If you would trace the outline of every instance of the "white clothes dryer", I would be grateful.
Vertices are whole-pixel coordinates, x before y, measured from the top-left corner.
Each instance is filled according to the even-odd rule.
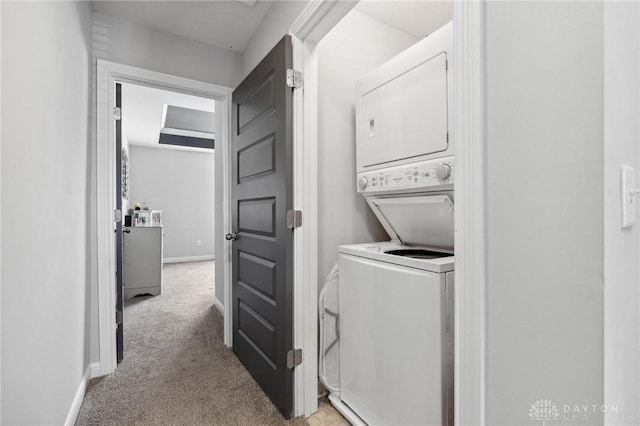
[[[453,109],[452,74],[453,24],[449,23],[387,62],[369,73],[356,83],[356,164],[358,173],[449,156],[453,156],[453,146],[449,130]]]

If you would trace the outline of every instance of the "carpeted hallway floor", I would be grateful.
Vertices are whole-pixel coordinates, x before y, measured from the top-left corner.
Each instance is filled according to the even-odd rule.
[[[230,350],[223,345],[222,316],[213,306],[214,268],[213,261],[165,265],[164,273],[164,287],[162,296],[135,298],[127,302],[124,313],[125,337],[125,358],[114,373],[106,377],[94,379],[90,382],[76,424],[83,425],[307,425],[304,419],[285,420]]]

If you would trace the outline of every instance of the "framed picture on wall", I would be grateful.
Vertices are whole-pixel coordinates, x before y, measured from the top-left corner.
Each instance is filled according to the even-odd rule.
[[[121,155],[121,162],[122,166],[121,173],[121,186],[122,198],[128,200],[129,196],[128,191],[129,193],[129,160],[127,150],[123,147]]]

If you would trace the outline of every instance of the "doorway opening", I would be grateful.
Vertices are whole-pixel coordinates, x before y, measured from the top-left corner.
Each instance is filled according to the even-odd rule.
[[[455,189],[456,206],[455,223],[455,260],[456,266],[455,319],[455,419],[462,424],[484,424],[485,325],[484,212],[485,187],[484,150],[485,143],[484,92],[484,25],[485,7],[482,3],[449,2],[453,15],[454,71],[452,80],[453,96],[452,136],[455,140],[454,154],[456,158],[457,175]],[[296,286],[296,299],[303,308],[296,311],[296,324],[305,324],[296,328],[296,338],[306,349],[305,358],[317,366],[317,343],[315,339],[317,327],[317,292],[324,281],[322,252],[325,236],[322,232],[321,204],[336,200],[326,196],[327,183],[335,188],[353,176],[327,173],[325,182],[321,181],[318,159],[321,149],[320,117],[324,113],[327,123],[345,126],[345,121],[354,120],[353,105],[348,115],[334,114],[331,108],[323,112],[319,104],[327,92],[319,89],[323,64],[320,58],[321,42],[356,4],[384,9],[386,2],[321,2],[303,13],[291,29],[294,45],[294,67],[303,71],[305,92],[295,94],[295,116],[296,141],[304,141],[304,145],[294,142],[298,167],[294,168],[295,194],[304,206],[306,230],[297,236],[296,242],[305,246],[305,256],[296,259],[296,283],[305,282],[303,286]],[[314,382],[310,378],[313,372],[306,370],[304,404],[306,415],[316,409]],[[394,10],[387,10],[388,16],[381,19],[391,19],[401,12],[402,6],[428,6],[412,2],[393,2]],[[343,68],[336,74],[335,85],[354,79],[349,70]],[[436,14],[425,16],[417,12],[408,18],[423,24]],[[344,85],[341,97],[353,92],[353,86]],[[350,219],[339,213],[340,222],[351,225]],[[336,245],[330,244],[327,252],[336,255]],[[338,154],[326,158],[342,162]],[[438,7],[447,2],[429,2]],[[351,229],[348,225],[345,236],[351,236]],[[353,159],[354,153],[347,150],[347,154]],[[399,29],[391,23],[389,30]],[[327,259],[325,267],[333,262]]]
[[[128,335],[126,339],[117,338],[118,361],[122,360],[124,346],[132,349],[141,344],[138,340],[144,339],[144,329],[152,330],[158,316],[167,313],[183,317],[183,321],[197,314],[201,302],[212,306],[215,299],[214,279],[215,239],[215,138],[222,125],[220,114],[221,101],[128,83],[116,83],[120,106],[116,140],[116,151],[121,150],[116,162],[116,204],[123,212],[122,243],[116,242],[116,255],[117,269],[122,271],[118,276],[117,286],[122,285],[123,318],[119,318],[119,332]],[[126,329],[129,324],[141,334],[129,336]],[[175,270],[180,270],[185,279],[176,275]]]
[[[122,158],[122,151],[116,152],[116,127],[113,122],[122,111],[115,110],[115,93],[116,83],[127,85],[126,90],[156,90],[155,95],[144,95],[148,101],[162,91],[170,92],[175,97],[186,96],[204,98],[201,102],[208,102],[214,106],[209,108],[220,115],[216,122],[219,126],[214,136],[215,154],[200,153],[216,163],[216,187],[208,199],[213,205],[214,193],[217,205],[215,219],[211,217],[207,224],[212,228],[225,226],[228,219],[228,161],[224,161],[228,150],[230,88],[200,82],[109,62],[98,60],[97,97],[97,164],[98,188],[97,247],[99,259],[98,278],[98,314],[100,353],[100,364],[96,375],[107,375],[115,370],[117,363],[116,331],[113,326],[117,322],[116,309],[116,241],[114,231],[119,218],[114,213],[116,206],[116,189],[121,189],[116,183],[116,165]],[[126,143],[128,162],[143,164],[138,170],[134,164],[130,171],[130,185],[136,179],[135,173],[158,162],[169,162],[166,153],[186,157],[194,153],[184,148],[176,147],[172,149],[150,148],[138,144],[144,144],[144,138],[140,136],[142,142]],[[167,118],[161,105],[159,118],[155,118],[155,143],[161,138],[160,132],[168,135],[168,142],[183,141],[195,133],[184,134],[171,117]],[[134,183],[129,189],[129,208],[134,208],[130,221],[138,220],[138,225],[147,220],[151,221],[151,210],[144,212],[142,203],[146,201],[150,209],[161,210],[149,203],[157,203],[153,195],[140,195],[136,198],[152,197],[148,199],[134,200],[136,188]],[[172,260],[202,260],[216,255],[218,270],[228,268],[228,255],[223,244],[214,249],[214,253],[192,253],[172,255],[165,250],[164,256]],[[179,245],[181,224],[198,213],[194,210],[188,213],[189,217],[180,217],[183,213],[174,213],[169,220],[178,231],[173,233],[175,246]],[[218,307],[224,305],[224,287],[230,284],[222,278],[217,286],[221,291],[217,298],[210,291],[210,302]],[[190,190],[176,183],[177,176],[171,183],[178,198]],[[206,237],[195,237],[193,243],[195,250],[205,248]],[[225,312],[223,324],[224,343],[228,346],[228,313]],[[168,165],[161,176],[156,169],[156,179],[165,179],[170,171]],[[131,233],[138,231],[144,232],[143,227],[130,226]],[[141,105],[142,116],[153,108]],[[186,106],[174,105],[180,116]],[[166,212],[162,212],[160,221],[167,225]],[[135,201],[141,202],[140,211],[135,210]],[[207,242],[214,242],[215,230]],[[144,284],[140,292],[146,293]],[[187,175],[193,170],[188,170],[182,175]],[[149,156],[154,157],[155,161],[149,161]]]
[[[424,166],[425,162],[453,159],[454,139],[448,137],[452,115],[452,88],[451,73],[455,71],[452,58],[451,40],[432,52],[418,46],[420,59],[415,59],[415,46],[453,21],[453,2],[375,2],[361,1],[316,44],[318,102],[318,198],[333,201],[318,204],[318,235],[322,235],[318,249],[318,292],[335,264],[340,246],[363,243],[371,246],[399,238],[389,233],[389,223],[378,219],[367,200],[373,200],[358,183],[364,172],[394,173],[389,166]],[[394,413],[398,423],[412,423],[409,416],[418,415],[432,423],[453,424],[452,393],[453,388],[452,351],[442,356],[423,347],[419,336],[403,336],[404,327],[399,326],[401,313],[411,309],[411,300],[396,300],[393,296],[410,290],[409,280],[398,266],[393,291],[385,292],[387,283],[372,278],[379,273],[368,263],[366,268],[347,269],[348,263],[340,261],[340,283],[324,300],[339,298],[338,320],[329,314],[337,310],[330,306],[321,315],[327,319],[321,338],[320,367],[329,390],[331,403],[348,419],[356,422],[389,423],[379,412]],[[414,71],[421,76],[412,87],[414,99],[422,99],[415,110],[422,114],[421,120],[412,120],[408,114],[403,125],[386,117],[405,112],[396,100],[409,104],[413,100],[404,92],[394,98],[388,91],[378,102],[385,105],[385,114],[368,112],[367,140],[359,137],[365,122],[358,122],[358,106],[366,101],[356,95],[358,84],[368,75],[379,75],[378,85],[387,82],[389,71],[383,76],[383,64],[403,54],[402,58],[412,66],[405,71],[434,66],[433,73],[422,70]],[[414,389],[410,378],[424,377],[419,365],[413,365],[412,373],[404,373],[401,360],[392,368],[380,369],[386,355],[381,350],[370,354],[377,362],[370,367],[352,344],[358,335],[366,335],[368,327],[375,327],[379,339],[371,342],[382,345],[384,328],[391,323],[397,324],[386,341],[392,346],[404,345],[411,353],[425,355],[422,366],[435,368],[442,363],[442,387],[434,386],[433,392],[420,380],[419,392],[430,393],[431,398],[419,398],[434,402],[435,409],[424,404],[403,410],[397,407],[408,408],[410,399],[399,395],[405,390]],[[379,379],[391,388],[399,389],[397,403],[389,396],[377,411],[370,406],[371,396],[379,393],[379,389],[368,391],[364,385],[354,392],[352,385],[359,386],[359,374]],[[426,333],[431,324],[438,324],[439,316],[415,315],[414,329]],[[366,317],[367,305],[375,314],[367,324],[356,323],[350,313],[357,309],[361,318]],[[357,297],[347,299],[349,284],[353,289],[360,282],[356,277],[360,277],[370,291],[359,291]],[[395,223],[411,222],[419,207],[399,210],[403,217]],[[449,218],[446,234],[446,249],[453,249],[453,218]],[[377,144],[376,158],[357,157],[365,151],[359,147]],[[393,155],[384,148],[386,129],[393,132]],[[440,285],[441,276],[426,274],[419,279],[426,289],[431,278]],[[408,155],[411,134],[421,134],[413,153]],[[427,220],[437,221],[425,213],[413,229],[417,233]],[[436,134],[432,120],[434,115],[445,122]],[[395,195],[410,200],[411,190],[396,190]],[[429,244],[422,233],[416,240],[407,240],[417,244]],[[443,181],[439,189],[453,192],[453,185]],[[340,335],[332,335],[335,323],[339,324]],[[397,320],[391,322],[380,320],[384,315]],[[438,223],[438,232],[444,232],[445,223]],[[399,412],[407,412],[407,417],[400,421]],[[360,359],[358,369],[350,361]],[[361,410],[352,409],[358,399]],[[383,265],[388,268],[391,261],[389,256]],[[325,400],[320,403],[321,409],[329,403]],[[395,90],[405,90],[400,82]],[[343,376],[346,365],[349,379]],[[422,186],[422,192],[434,190]],[[368,171],[360,164],[371,165]],[[447,35],[453,33],[450,24]],[[410,49],[414,56],[405,55]]]

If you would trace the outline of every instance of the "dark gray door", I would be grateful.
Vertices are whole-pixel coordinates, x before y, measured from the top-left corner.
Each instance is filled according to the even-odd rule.
[[[116,337],[117,362],[120,363],[123,359],[124,355],[123,346],[123,249],[123,234],[122,219],[116,222],[116,308],[117,328]],[[122,122],[117,113],[114,119],[115,125],[115,136],[116,180],[115,184],[116,188],[116,209],[121,212],[122,208]],[[121,84],[116,82],[115,95],[115,104],[118,111],[121,111],[121,91]]]
[[[286,85],[286,70],[291,67],[291,37],[285,36],[239,86],[233,93],[232,162],[232,224],[234,233],[226,237],[234,239],[232,252],[233,272],[232,281],[233,343],[234,352],[286,419],[292,416],[293,396],[293,373],[287,366],[287,352],[292,349],[292,243],[292,230],[287,228],[286,215],[292,204],[292,89]]]

